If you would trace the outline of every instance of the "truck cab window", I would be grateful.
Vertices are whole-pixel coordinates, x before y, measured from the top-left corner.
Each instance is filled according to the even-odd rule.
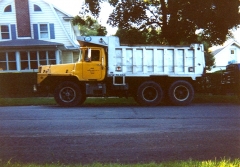
[[[85,55],[84,59],[86,62],[93,61],[100,61],[100,51],[98,50],[85,50]],[[91,51],[91,58],[88,57],[89,53],[88,55],[88,52]]]
[[[92,50],[91,57],[91,61],[100,61],[100,51],[98,50]]]

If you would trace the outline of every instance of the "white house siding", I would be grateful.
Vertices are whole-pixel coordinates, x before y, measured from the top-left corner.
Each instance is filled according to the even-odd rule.
[[[0,18],[0,22],[3,23],[10,23],[8,22],[15,23],[16,25],[15,7],[15,3],[11,0],[3,0],[5,1],[1,1],[0,4],[1,13]],[[12,5],[12,12],[4,12],[5,7],[9,5]]]
[[[77,62],[79,59],[80,53],[78,52],[73,52],[73,62]]]
[[[57,14],[59,18],[61,18],[60,20],[63,25],[65,28],[68,34],[69,34],[69,29],[71,26],[71,24],[69,20],[67,21],[62,18],[65,17],[67,16],[58,10],[56,10],[56,14]]]
[[[71,22],[72,21],[67,20],[67,21],[63,19],[60,19],[60,20],[66,31],[70,38],[71,38],[72,42],[73,42],[78,45],[78,43],[76,39],[76,35],[74,31],[73,26]],[[61,12],[62,11],[56,10],[56,13],[58,16],[60,18],[66,17],[66,15]]]
[[[34,35],[33,24],[46,23],[53,23],[54,25],[55,35],[55,39],[43,39],[46,41],[62,43],[66,46],[73,46],[74,44],[78,44],[76,40],[76,36],[75,36],[73,28],[70,21],[66,21],[62,18],[68,16],[61,12],[56,9],[55,8],[56,14],[56,16],[55,15],[48,3],[45,2],[41,0],[29,0],[30,22],[31,20],[31,29],[32,39]],[[1,15],[0,16],[0,24],[7,24],[11,23],[12,24],[16,24],[16,20],[15,5],[14,0],[5,0],[0,2]],[[10,12],[4,13],[4,8],[9,5],[12,5],[12,12]],[[34,12],[34,4],[38,5],[42,10],[42,12]],[[62,25],[61,27],[61,23],[63,25],[66,31],[64,31]],[[72,41],[69,40],[68,36],[70,37]],[[55,17],[59,16],[59,20]]]
[[[1,1],[0,4],[0,24],[15,24],[16,26],[16,20],[15,5],[14,1],[10,0],[3,0],[5,1]],[[7,5],[11,5],[12,7],[12,12],[4,12],[5,7],[9,6]]]
[[[240,52],[240,48],[235,45],[232,45],[232,46],[225,48],[220,52],[219,53],[215,55],[216,65],[217,66],[224,66],[228,65],[230,61],[235,60],[236,62],[240,62],[239,60],[240,54],[239,56]],[[235,54],[234,52],[234,57],[231,53],[231,50],[234,50]]]
[[[62,63],[64,64],[77,62],[79,58],[79,52],[75,52],[63,51],[62,54]]]
[[[230,48],[230,53],[232,49],[233,51],[234,49],[234,54],[229,53],[232,54],[230,56],[230,60],[234,60],[232,59],[236,60],[237,63],[240,63],[240,46],[238,46],[234,44],[234,46],[233,44]]]
[[[62,62],[63,64],[72,63],[73,61],[73,52],[63,51],[62,54]]]
[[[72,46],[72,44],[67,37],[62,27],[56,17],[50,6],[46,3],[47,2],[41,1],[31,0],[33,1],[29,1],[30,10],[31,16],[30,14],[31,25],[33,28],[33,24],[46,23],[52,23],[54,24],[55,38],[56,39],[43,39],[46,41],[62,43],[66,46]],[[42,12],[34,12],[33,5],[35,4],[42,8]],[[32,27],[32,37],[34,33],[34,31]],[[61,17],[60,19],[62,19]]]
[[[222,48],[223,49],[219,51],[219,52],[214,55],[215,59],[215,66],[212,70],[212,72],[220,70],[224,70],[229,63],[233,62],[240,63],[240,46],[239,46],[233,42],[232,43]],[[234,50],[234,54],[231,53],[231,50]]]
[[[38,39],[41,40],[52,42],[60,43],[65,45],[65,49],[61,50],[57,50],[55,54],[56,56],[56,64],[63,63],[72,63],[77,61],[79,54],[78,47],[78,43],[76,39],[76,36],[70,19],[65,20],[62,18],[71,16],[61,11],[49,4],[43,0],[28,0],[29,6],[31,30],[31,37],[27,37],[28,39],[30,38],[34,39],[36,32],[36,30],[34,35],[34,29],[36,29],[36,25],[43,24],[51,24],[50,32],[52,32],[52,24],[54,24],[54,38],[52,35],[53,33],[50,33],[52,39]],[[15,25],[16,31],[16,37],[14,34],[14,39],[21,39],[18,36],[17,25],[15,5],[15,0],[2,0],[0,3],[0,24],[8,25]],[[16,67],[15,69],[11,67],[11,69],[4,66],[4,71],[10,72],[13,71],[23,71],[21,67],[22,62],[20,58],[19,51],[13,49],[12,52],[15,52],[16,58]],[[4,8],[11,4],[12,12],[4,12]],[[42,11],[38,12],[34,11],[34,4],[38,5]],[[12,63],[7,60],[1,62],[7,64]],[[1,53],[7,54],[7,51],[2,50]],[[29,65],[28,69],[32,71],[32,69]],[[15,26],[11,26],[12,29]],[[40,50],[36,50],[37,53]],[[48,53],[48,49],[47,51],[46,53]]]

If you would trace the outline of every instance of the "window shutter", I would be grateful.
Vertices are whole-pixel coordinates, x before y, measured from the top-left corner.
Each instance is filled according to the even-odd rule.
[[[50,39],[55,39],[55,33],[54,28],[54,24],[50,24]]]
[[[12,40],[15,40],[16,38],[16,26],[17,25],[13,24],[11,26],[11,32]]]
[[[33,24],[34,35],[34,39],[39,39],[38,30],[38,24]]]

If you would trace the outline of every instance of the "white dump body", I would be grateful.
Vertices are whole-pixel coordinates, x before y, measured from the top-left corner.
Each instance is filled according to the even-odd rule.
[[[119,38],[115,36],[106,37],[100,36],[91,37],[91,41],[87,41],[90,43],[96,44],[108,47],[108,69],[107,76],[127,76],[139,77],[158,76],[181,77],[191,77],[194,81],[198,77],[202,76],[205,66],[204,52],[204,48],[202,44],[192,44],[189,46],[147,46],[142,45],[128,46],[121,46],[119,42]],[[84,37],[79,37],[78,40],[84,41]]]

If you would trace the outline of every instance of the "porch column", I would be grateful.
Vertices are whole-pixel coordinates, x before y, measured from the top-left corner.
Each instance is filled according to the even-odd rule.
[[[21,71],[21,65],[20,52],[18,51],[15,52],[16,60],[16,64],[17,68],[16,66],[17,70],[17,71]]]
[[[61,59],[60,56],[61,50],[56,50],[55,53],[56,60],[56,64],[60,64],[61,63]]]

